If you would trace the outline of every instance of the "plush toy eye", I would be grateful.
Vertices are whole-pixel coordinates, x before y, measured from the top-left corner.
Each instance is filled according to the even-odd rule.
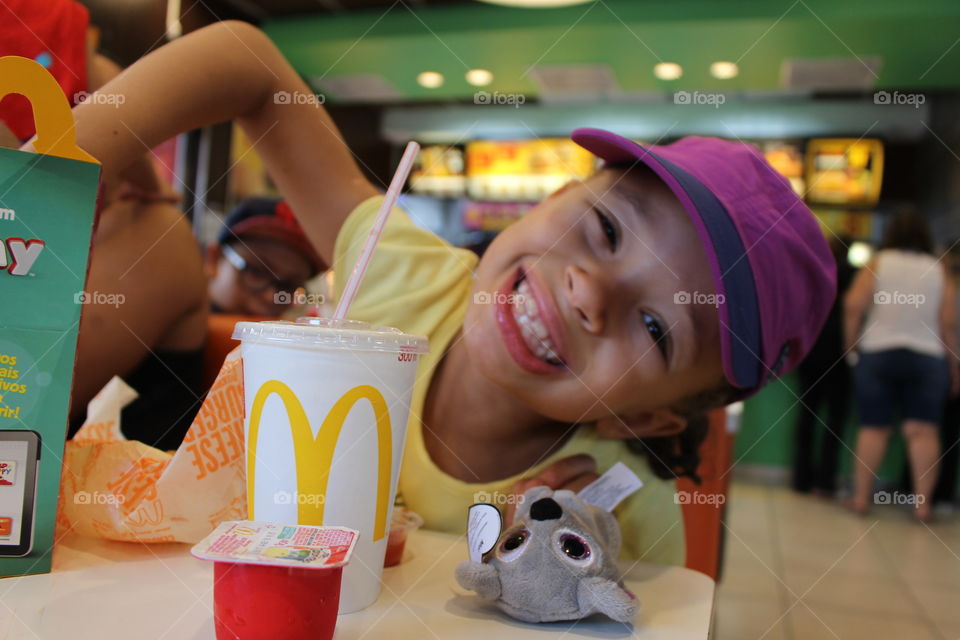
[[[525,529],[521,529],[510,534],[505,537],[500,544],[497,551],[497,555],[501,561],[510,562],[516,559],[523,552],[525,543],[530,539],[530,533]]]
[[[522,545],[526,540],[526,532],[520,532],[508,538],[503,542],[502,547],[504,551],[511,551],[516,549]]]
[[[563,553],[568,557],[574,560],[583,560],[589,558],[591,554],[589,544],[583,539],[575,535],[567,533],[562,535],[559,540],[560,547]]]

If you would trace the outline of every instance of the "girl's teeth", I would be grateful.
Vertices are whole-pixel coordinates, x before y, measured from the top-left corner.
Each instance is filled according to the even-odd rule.
[[[525,311],[527,315],[531,316],[535,316],[537,312],[536,302],[533,299],[532,295],[521,294]],[[525,286],[525,282],[520,284]]]
[[[545,327],[539,322],[534,322],[532,328],[537,337],[544,340],[548,337],[548,333]]]
[[[513,307],[514,316],[520,328],[521,334],[527,347],[540,359],[545,359],[560,360],[549,337],[549,333],[539,316],[539,310],[528,284],[524,279],[517,286],[517,299]]]

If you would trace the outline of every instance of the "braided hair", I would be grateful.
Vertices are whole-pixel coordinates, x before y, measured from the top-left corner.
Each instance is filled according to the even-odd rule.
[[[700,485],[701,479],[697,473],[701,457],[699,451],[709,431],[709,411],[729,404],[738,395],[738,390],[724,383],[721,387],[697,394],[683,401],[673,409],[686,419],[687,425],[680,433],[669,436],[644,438],[638,438],[626,441],[628,448],[636,454],[646,456],[652,472],[661,479],[671,480],[686,476]]]

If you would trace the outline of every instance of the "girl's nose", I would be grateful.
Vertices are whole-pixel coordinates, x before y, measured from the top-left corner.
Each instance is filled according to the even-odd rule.
[[[586,331],[593,334],[599,334],[604,330],[606,301],[602,283],[582,269],[572,264],[565,269],[565,290],[570,307],[578,314],[581,324]]]

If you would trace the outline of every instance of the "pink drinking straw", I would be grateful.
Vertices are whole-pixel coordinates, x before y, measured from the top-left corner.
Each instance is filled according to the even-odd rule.
[[[416,142],[410,141],[407,145],[402,157],[384,198],[374,223],[367,237],[362,250],[347,282],[333,315],[334,319],[344,319],[353,301],[370,262],[373,252],[385,226],[389,213],[395,204],[412,168],[419,146]]]

